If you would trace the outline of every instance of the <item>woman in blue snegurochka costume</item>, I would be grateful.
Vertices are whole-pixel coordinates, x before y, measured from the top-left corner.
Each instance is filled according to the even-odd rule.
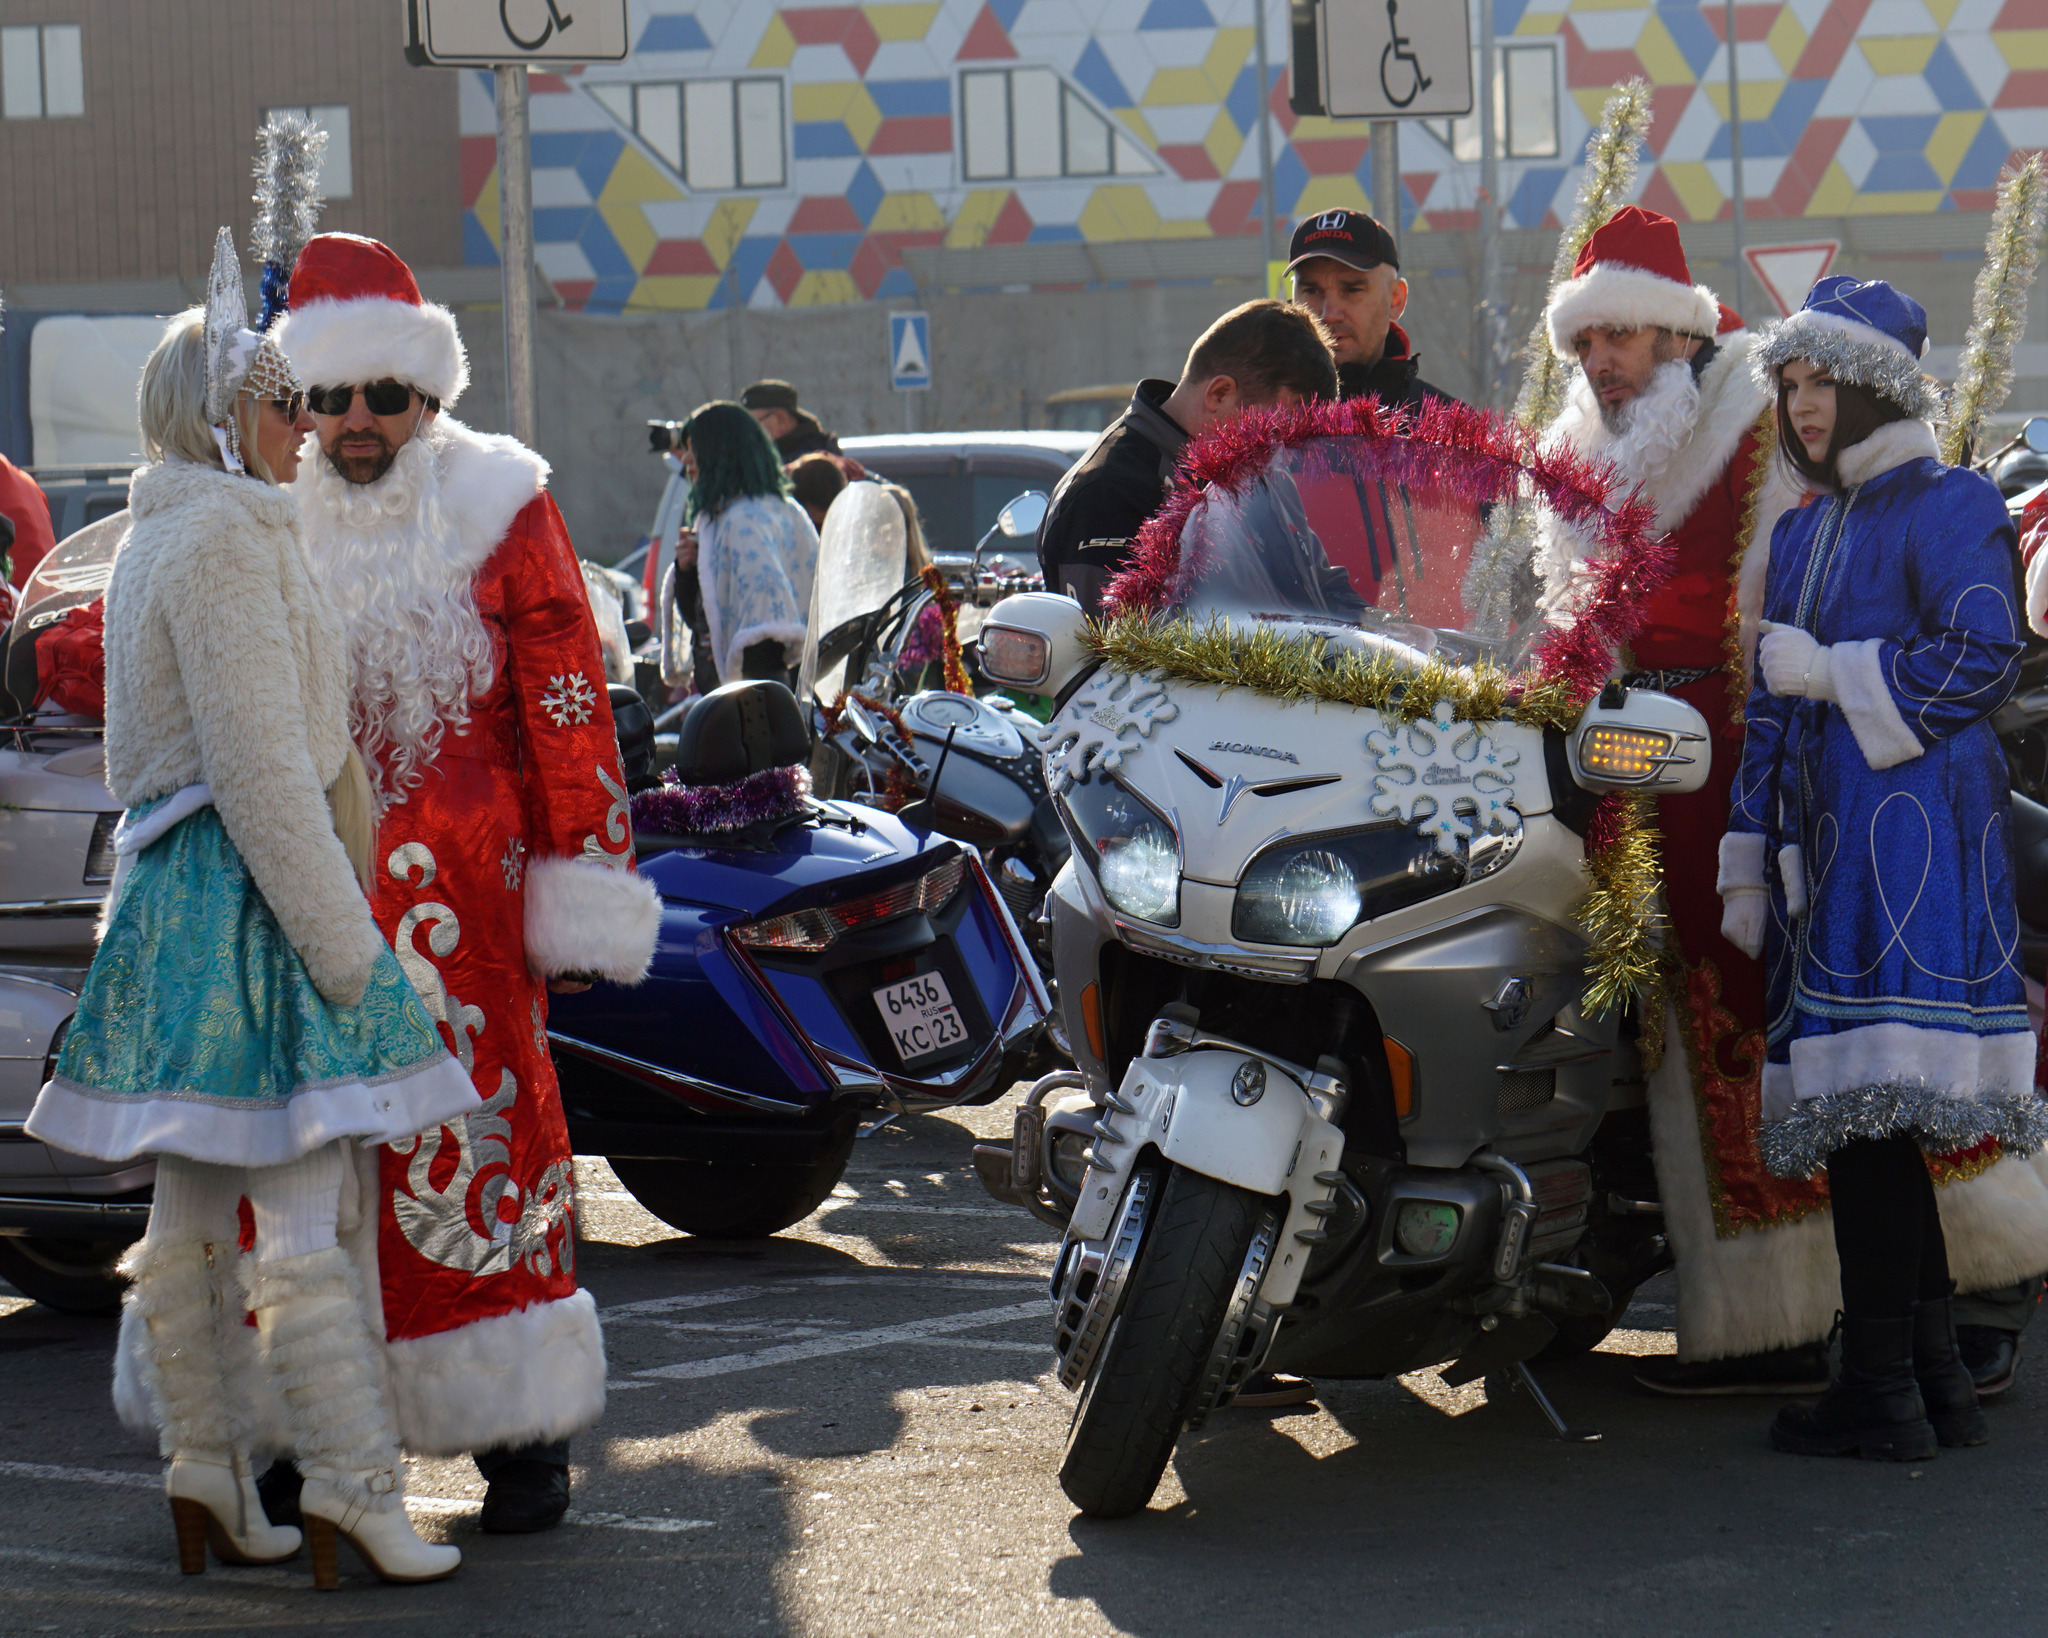
[[[127,810],[115,836],[120,861],[103,937],[54,1070],[26,1124],[35,1138],[107,1161],[155,1158],[157,1180],[146,1235],[128,1254],[123,1330],[140,1325],[141,1383],[116,1382],[116,1396],[156,1425],[183,1570],[202,1572],[209,1543],[223,1563],[274,1563],[296,1554],[302,1534],[267,1522],[250,1471],[251,1446],[288,1442],[307,1475],[300,1505],[317,1585],[333,1586],[337,1532],[388,1580],[433,1580],[458,1568],[460,1551],[419,1541],[406,1519],[396,1425],[354,1267],[337,1242],[348,1141],[396,1141],[476,1108],[478,1099],[377,930],[359,880],[372,854],[373,799],[348,735],[346,645],[311,577],[289,484],[309,420],[302,388],[273,340],[249,331],[231,244],[222,233],[207,311],[175,317],[142,371],[139,420],[150,462],[132,480],[133,525],[106,590],[106,780]],[[253,1255],[239,1255],[243,1198],[253,1211]]]
[[[1719,866],[1725,937],[1767,963],[1769,1005],[1761,1151],[1775,1173],[1801,1177],[1828,1168],[1842,1287],[1842,1373],[1818,1404],[1782,1410],[1770,1433],[1779,1450],[1917,1461],[1988,1436],[1969,1375],[1956,1354],[1946,1245],[1923,1152],[1953,1153],[1992,1137],[2024,1154],[2048,1137],[2048,1108],[2033,1089],[2034,1048],[2019,969],[2007,767],[1987,719],[2014,687],[2023,640],[2005,503],[1986,477],[1939,462],[1931,423],[1937,389],[1918,369],[1926,344],[1924,309],[1885,282],[1823,278],[1798,314],[1766,330],[1753,356],[1777,396],[1780,450],[1820,495],[1780,520],[1773,535],[1743,759]]]

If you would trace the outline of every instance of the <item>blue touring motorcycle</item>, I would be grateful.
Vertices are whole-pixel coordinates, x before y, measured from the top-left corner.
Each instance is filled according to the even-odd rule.
[[[973,850],[925,829],[915,808],[900,817],[870,806],[804,797],[795,770],[811,756],[810,736],[792,693],[777,682],[737,682],[696,701],[680,723],[674,776],[658,789],[652,775],[652,723],[637,693],[612,690],[634,803],[639,868],[663,896],[662,927],[649,978],[632,990],[604,984],[551,1001],[550,1038],[574,1151],[605,1155],[621,1181],[652,1214],[688,1233],[729,1238],[767,1236],[810,1215],[842,1176],[857,1132],[889,1116],[992,1101],[1017,1080],[1036,1051],[1051,1008],[1017,925]]]

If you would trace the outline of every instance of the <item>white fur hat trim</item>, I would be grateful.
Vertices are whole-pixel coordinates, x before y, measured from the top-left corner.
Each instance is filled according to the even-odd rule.
[[[1640,269],[1606,262],[1560,286],[1552,296],[1544,314],[1554,352],[1562,359],[1575,360],[1574,338],[1582,331],[1595,326],[1621,328],[1663,327],[1685,335],[1712,337],[1719,327],[1720,302],[1713,292],[1703,285],[1687,286]]]
[[[274,331],[300,379],[310,386],[338,386],[396,378],[439,400],[444,409],[453,405],[469,383],[468,361],[452,312],[434,303],[413,304],[387,297],[363,297],[345,301],[319,300],[289,310]]]

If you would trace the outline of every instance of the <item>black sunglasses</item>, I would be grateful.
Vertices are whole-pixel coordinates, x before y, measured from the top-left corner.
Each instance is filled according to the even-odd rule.
[[[273,398],[266,400],[289,423],[296,423],[306,406],[308,396],[302,391],[295,391],[286,398]]]
[[[341,416],[349,412],[356,394],[361,392],[366,406],[373,415],[386,416],[403,413],[412,403],[414,388],[392,378],[364,384],[309,388],[306,399],[315,414],[325,416]]]

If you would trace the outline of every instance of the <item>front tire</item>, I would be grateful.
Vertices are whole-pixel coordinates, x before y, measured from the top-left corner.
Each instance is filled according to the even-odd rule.
[[[1190,1408],[1266,1202],[1248,1192],[1178,1168],[1170,1174],[1122,1306],[1081,1389],[1060,1471],[1062,1490],[1085,1515],[1108,1518],[1125,1517],[1145,1507],[1157,1485]]]

